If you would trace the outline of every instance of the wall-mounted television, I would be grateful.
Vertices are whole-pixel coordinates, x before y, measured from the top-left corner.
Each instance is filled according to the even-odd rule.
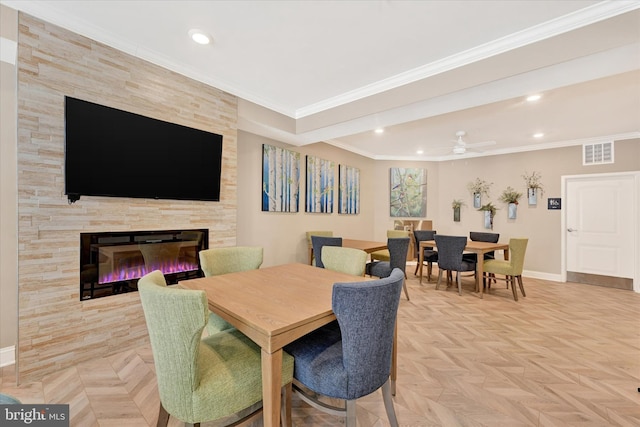
[[[70,97],[65,97],[65,192],[71,204],[83,196],[99,196],[208,201],[220,201],[220,191],[222,148],[222,135],[155,119]]]

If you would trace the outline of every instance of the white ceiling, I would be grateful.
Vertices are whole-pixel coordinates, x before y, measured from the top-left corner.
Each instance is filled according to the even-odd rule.
[[[376,159],[445,160],[451,158],[456,131],[464,130],[466,143],[496,141],[494,145],[482,147],[483,153],[468,153],[464,156],[487,155],[571,145],[604,140],[640,138],[640,1],[504,1],[150,1],[25,1],[0,1],[6,5],[239,96],[239,129],[301,146],[321,141]],[[187,36],[191,28],[203,29],[214,38],[209,46],[195,45]],[[524,96],[541,92],[542,100],[527,104]],[[543,139],[533,139],[533,132],[545,132]],[[384,134],[373,134],[375,127],[385,127]]]

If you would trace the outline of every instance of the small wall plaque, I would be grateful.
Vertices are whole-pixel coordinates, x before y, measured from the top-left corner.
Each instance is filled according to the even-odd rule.
[[[548,210],[560,210],[561,208],[561,198],[548,198]]]

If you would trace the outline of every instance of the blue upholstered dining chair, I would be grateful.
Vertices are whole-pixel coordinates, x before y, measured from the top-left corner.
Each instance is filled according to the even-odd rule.
[[[156,270],[139,279],[138,288],[150,339],[160,399],[160,408],[157,426],[166,426],[170,415],[186,423],[196,424],[218,420],[229,426],[240,419],[245,420],[252,418],[261,407],[262,387],[261,348],[234,328],[201,339],[208,315],[208,302],[204,291],[188,290],[165,286],[164,277],[160,271]],[[284,352],[282,363],[282,379],[284,410],[283,419],[290,423],[291,386],[293,375],[293,358]]]
[[[449,276],[449,272],[456,272],[456,279],[459,295],[462,295],[461,276],[461,272],[470,271],[475,271],[477,265],[473,262],[463,261],[463,252],[468,239],[464,236],[455,236],[439,235],[435,234],[435,239],[438,251],[438,267],[439,271],[438,280],[436,287],[438,289],[442,279],[443,272],[447,271],[447,276]]]
[[[499,233],[481,232],[469,232],[469,239],[472,241],[476,241],[494,243],[498,243],[500,235]],[[477,254],[473,253],[468,253],[463,255],[463,259],[468,262],[477,262]],[[495,259],[495,255],[494,251],[484,253],[484,260]]]
[[[409,237],[405,237],[401,238],[388,238],[387,244],[390,255],[390,261],[374,261],[367,264],[365,270],[368,275],[381,278],[388,277],[394,269],[401,269],[406,279],[406,266],[408,249],[410,241]],[[403,286],[406,298],[409,300],[408,290],[404,281]]]
[[[316,267],[324,268],[324,265],[322,261],[322,248],[325,246],[342,246],[342,237],[336,237],[322,236],[312,235],[311,237],[314,257]]]
[[[314,255],[312,243],[311,236],[316,235],[318,236],[331,237],[333,236],[333,231],[325,230],[318,230],[314,231],[306,231],[306,235],[308,246],[308,259],[309,265],[313,265]]]
[[[302,387],[295,387],[302,399],[314,407],[334,415],[346,416],[346,427],[356,427],[356,399],[368,395],[381,388],[385,407],[391,426],[398,426],[391,394],[390,375],[396,318],[404,276],[402,270],[394,269],[388,277],[371,281],[351,283],[336,283],[333,288],[332,307],[338,321],[310,333],[286,346],[284,350],[295,358],[294,371],[294,387],[297,381]],[[311,396],[305,389],[320,395],[345,400],[345,408],[330,407]]]
[[[416,269],[413,275],[416,275],[420,266],[419,264],[420,260],[420,242],[425,241],[433,241],[436,233],[436,230],[414,230],[414,234],[416,265]],[[427,281],[431,280],[432,269],[433,263],[438,261],[438,252],[431,247],[422,248],[424,255],[423,263],[427,263]]]
[[[207,277],[257,269],[263,264],[263,248],[256,246],[237,246],[231,247],[212,248],[203,250],[198,253],[201,267],[206,278]],[[234,327],[215,313],[210,312],[209,319],[206,329],[209,334],[214,334]]]

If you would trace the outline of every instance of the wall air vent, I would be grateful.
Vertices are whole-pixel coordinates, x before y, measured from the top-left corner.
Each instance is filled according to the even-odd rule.
[[[583,165],[590,165],[609,164],[614,163],[614,144],[612,140],[611,142],[588,144],[583,144]]]

